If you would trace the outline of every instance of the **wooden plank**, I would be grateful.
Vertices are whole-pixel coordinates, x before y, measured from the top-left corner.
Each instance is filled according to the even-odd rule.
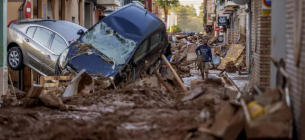
[[[44,81],[51,80],[57,80],[57,76],[43,76]]]
[[[71,81],[73,78],[73,76],[58,76],[58,78],[56,79],[61,80],[67,80]]]
[[[158,81],[162,83],[165,88],[171,93],[173,94],[174,92],[173,88],[169,85],[163,81],[159,73],[155,72],[155,76],[157,77]]]
[[[174,75],[176,79],[181,87],[183,91],[183,92],[187,92],[187,90],[183,84],[182,80],[181,80],[179,75],[178,77],[178,75],[171,65],[163,53],[161,56],[161,57],[167,66],[169,69],[170,67],[170,69]]]
[[[71,84],[71,82],[60,82],[59,84],[60,88],[62,86],[67,86]]]
[[[56,94],[57,93],[56,90],[43,90],[42,93],[43,94],[51,93]]]
[[[57,85],[57,83],[44,83],[43,86],[45,88],[50,87],[54,87],[54,89]]]
[[[227,62],[232,61],[234,62],[232,63],[235,63],[237,59],[241,54],[245,48],[246,47],[240,44],[232,44],[229,49],[227,53],[227,54],[224,59],[223,58],[220,64],[219,63],[218,69],[222,70],[226,68],[225,67],[227,63]]]
[[[30,76],[31,80],[29,81],[31,81],[31,85],[35,84],[34,83],[34,72],[31,68],[30,70]]]

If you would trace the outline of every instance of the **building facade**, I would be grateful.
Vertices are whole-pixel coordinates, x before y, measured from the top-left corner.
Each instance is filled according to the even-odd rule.
[[[7,9],[8,7],[7,18],[8,23],[13,20],[20,18],[42,18],[47,19],[64,20],[72,22],[78,24],[87,28],[89,28],[100,20],[105,16],[105,11],[113,11],[119,8],[120,4],[119,0],[8,0]],[[18,11],[21,7],[23,10],[21,16]],[[30,17],[26,16],[27,11],[30,11]],[[29,4],[32,6],[30,8],[26,8],[27,4]]]

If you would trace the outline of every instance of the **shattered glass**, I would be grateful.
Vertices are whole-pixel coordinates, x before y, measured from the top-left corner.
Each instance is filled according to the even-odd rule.
[[[136,42],[132,40],[126,38],[122,36],[112,29],[107,24],[103,22],[99,22],[101,23],[96,24],[92,30],[91,30],[81,38],[82,41],[87,44],[91,44],[93,45],[95,49],[99,50],[101,52],[109,58],[114,61],[116,65],[125,64],[128,59],[134,50],[136,46]]]

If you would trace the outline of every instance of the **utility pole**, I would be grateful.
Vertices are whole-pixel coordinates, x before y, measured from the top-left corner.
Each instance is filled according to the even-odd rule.
[[[0,101],[1,103],[3,99],[2,96],[5,95],[6,95],[7,87],[8,76],[6,60],[7,48],[6,50],[7,42],[7,5],[8,0],[1,0],[0,5],[0,42]]]

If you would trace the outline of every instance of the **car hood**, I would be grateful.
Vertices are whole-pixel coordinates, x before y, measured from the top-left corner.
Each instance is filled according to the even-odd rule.
[[[78,50],[79,49],[74,46],[75,47],[70,47],[66,60],[68,61],[67,66],[77,71],[82,71],[80,70],[85,69],[87,74],[101,74],[105,76],[115,76],[122,68],[122,66],[116,65],[112,62],[110,62],[102,58],[102,53],[95,50],[97,52],[91,53],[82,53],[76,50]]]

